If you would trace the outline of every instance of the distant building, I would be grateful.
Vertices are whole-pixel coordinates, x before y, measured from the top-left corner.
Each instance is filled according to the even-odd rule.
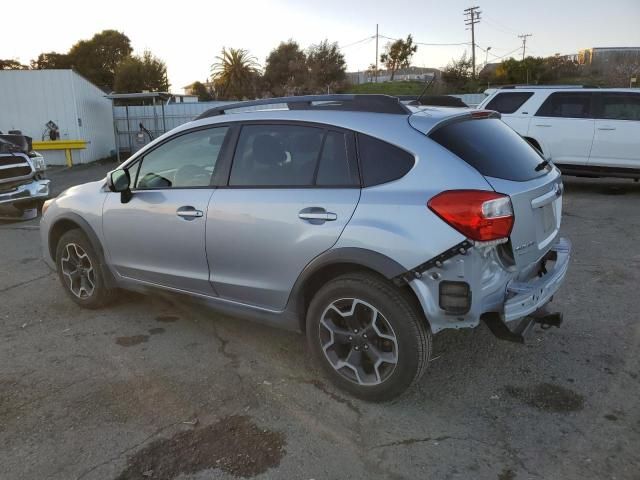
[[[194,82],[186,86],[182,87],[183,90],[185,95],[196,96],[197,98],[197,93],[194,88],[195,83],[202,83],[205,87],[208,92],[212,92],[214,91],[214,87],[213,83],[209,81],[204,81],[206,82]]]
[[[171,94],[172,96],[169,102],[170,103],[189,103],[198,102],[198,96],[196,95],[190,94],[184,93],[186,94]]]
[[[631,63],[640,63],[640,47],[598,47],[580,50],[577,56],[577,60],[580,65],[586,65],[605,70],[617,65]]]
[[[400,69],[395,73],[393,81],[422,81],[429,80],[434,77],[439,78],[441,74],[440,69],[421,67],[412,67],[404,69]],[[347,72],[346,77],[350,84],[373,83],[376,79],[372,71],[359,71],[357,72]],[[386,82],[391,81],[391,72],[385,69],[378,69],[377,82]]]
[[[47,140],[48,129],[46,124],[51,121],[59,128],[60,140],[83,140],[87,142],[86,149],[73,151],[73,164],[91,162],[111,155],[115,148],[115,143],[111,102],[105,98],[105,92],[71,69],[58,70],[0,70],[0,131],[19,130],[36,141]],[[63,150],[49,150],[41,152],[49,165],[65,165],[65,155]]]

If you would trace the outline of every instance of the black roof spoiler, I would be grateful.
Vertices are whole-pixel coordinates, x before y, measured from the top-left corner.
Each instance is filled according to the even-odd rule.
[[[431,106],[454,107],[468,107],[468,105],[459,98],[451,95],[425,95],[421,96],[401,95],[397,97],[402,101],[409,101],[408,105]]]

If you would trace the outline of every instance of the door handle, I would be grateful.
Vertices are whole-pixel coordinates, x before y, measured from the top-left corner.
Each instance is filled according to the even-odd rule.
[[[534,126],[541,127],[552,127],[552,125],[548,124],[537,124]]]
[[[337,219],[337,214],[330,212],[326,212],[322,213],[318,212],[316,213],[299,213],[298,218],[306,220],[316,220],[329,221],[333,221]]]
[[[203,217],[203,211],[198,210],[191,206],[185,206],[177,209],[176,214],[181,217],[189,220],[197,218]]]
[[[335,221],[338,215],[332,212],[328,212],[324,209],[319,207],[310,207],[302,210],[298,213],[298,217],[303,220],[307,220],[313,223],[322,223],[326,221]]]
[[[598,130],[605,131],[612,131],[617,129],[614,127],[598,127]]]

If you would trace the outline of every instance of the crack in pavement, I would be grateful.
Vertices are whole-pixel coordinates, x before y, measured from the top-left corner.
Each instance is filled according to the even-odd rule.
[[[18,287],[23,286],[28,284],[45,278],[55,274],[54,272],[48,272],[48,273],[32,279],[28,280],[0,289],[0,293],[2,293]]]
[[[95,465],[91,467],[80,473],[80,475],[76,477],[76,480],[80,480],[97,469],[105,465],[107,465],[117,460],[127,453],[137,448],[164,431],[179,424],[183,423],[184,420],[180,420],[175,422],[170,423],[158,428],[152,433],[139,442],[121,451],[117,455]]]
[[[450,439],[452,437],[444,435],[445,436],[434,437],[412,438],[405,439],[387,443],[378,445],[371,447],[371,449],[375,449],[391,447],[396,446],[406,446],[418,443],[428,442],[431,441],[438,442]]]
[[[332,399],[347,406],[351,410],[359,417],[362,415],[360,409],[349,400],[329,390],[323,383],[316,379],[311,380],[301,380],[300,383],[312,385],[319,390],[324,393]]]

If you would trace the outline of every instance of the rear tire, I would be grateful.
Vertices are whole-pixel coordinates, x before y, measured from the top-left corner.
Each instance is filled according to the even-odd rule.
[[[307,312],[306,331],[308,343],[314,357],[334,384],[355,396],[368,401],[387,401],[400,395],[419,379],[426,369],[431,352],[432,336],[424,317],[410,298],[393,284],[374,274],[358,272],[339,276],[322,287],[313,298]]]
[[[84,233],[78,229],[73,229],[63,234],[58,242],[56,250],[56,264],[59,278],[67,295],[77,304],[85,308],[94,309],[103,307],[112,299],[114,291],[106,286],[104,267],[101,259]]]

